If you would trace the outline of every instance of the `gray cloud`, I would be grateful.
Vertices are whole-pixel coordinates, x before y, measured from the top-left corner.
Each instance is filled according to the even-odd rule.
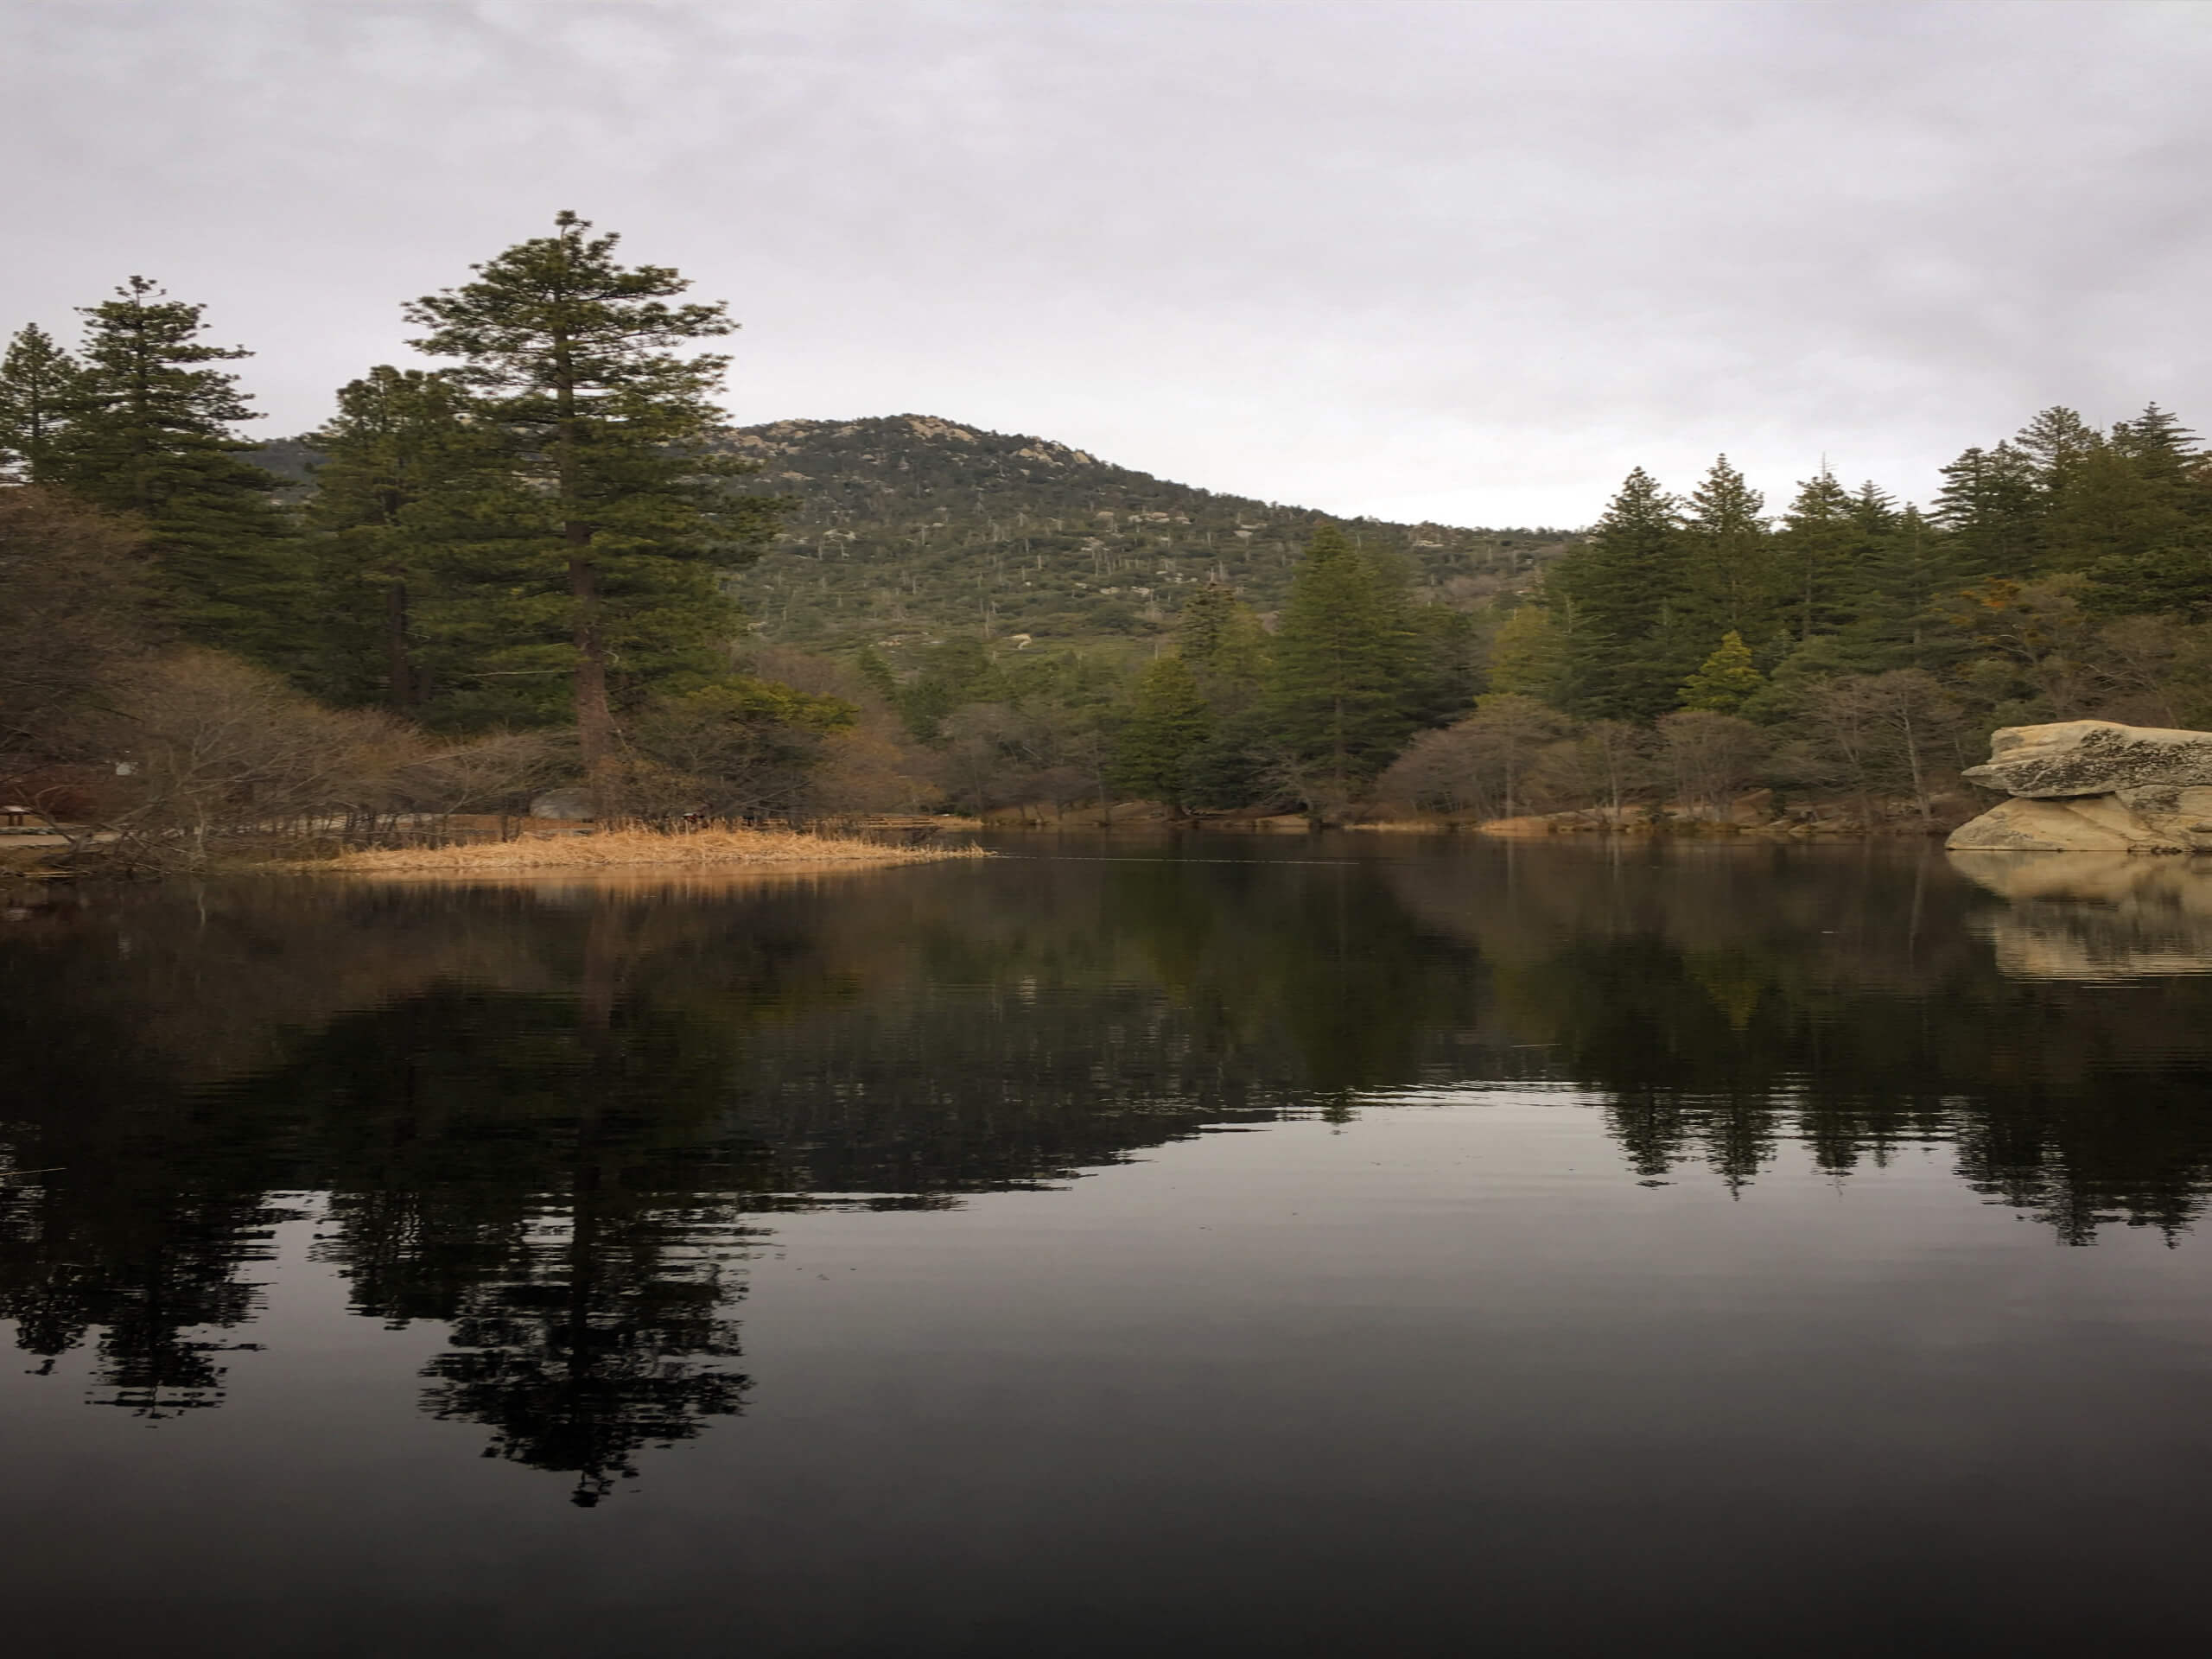
[[[9,146],[0,319],[57,325],[132,270],[156,274],[261,355],[246,367],[277,431],[311,424],[340,381],[405,353],[397,308],[571,206],[624,234],[633,257],[679,265],[745,321],[729,402],[741,420],[920,410],[1057,437],[1187,481],[1345,511],[1487,522],[1584,522],[1636,461],[1683,486],[1723,448],[1776,495],[1821,461],[1924,497],[1942,460],[2060,401],[2108,421],[2154,397],[2212,423],[2200,309],[2212,258],[2206,214],[2212,9],[2200,3],[1993,4],[807,3],[315,0],[0,1],[0,125]]]

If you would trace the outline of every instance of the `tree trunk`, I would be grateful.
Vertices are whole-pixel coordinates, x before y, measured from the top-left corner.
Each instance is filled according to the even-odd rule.
[[[409,608],[405,583],[396,580],[386,588],[385,649],[387,662],[388,700],[395,713],[410,714],[417,704],[418,696],[409,645]]]
[[[620,796],[617,733],[609,699],[604,643],[600,633],[600,610],[595,568],[581,550],[588,545],[588,528],[573,524],[567,531],[573,550],[568,566],[570,592],[574,607],[574,641],[577,654],[574,681],[578,741],[595,817],[603,823],[616,813]]]

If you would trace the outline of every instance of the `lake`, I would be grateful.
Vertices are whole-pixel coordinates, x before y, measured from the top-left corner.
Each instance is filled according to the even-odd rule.
[[[2199,1638],[2212,1512],[2212,861],[1953,858],[1923,846],[1531,845],[1347,836],[1001,840],[1001,859],[852,873],[445,886],[245,879],[35,893],[0,919],[0,1306],[14,1363],[0,1368],[0,1584],[15,1651],[75,1656],[1467,1654],[2070,1653]]]

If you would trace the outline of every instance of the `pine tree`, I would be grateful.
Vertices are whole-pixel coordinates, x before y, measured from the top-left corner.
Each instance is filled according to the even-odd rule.
[[[1948,537],[1929,523],[1916,506],[1891,512],[1884,501],[1887,528],[1869,534],[1849,606],[1853,616],[1842,634],[1843,657],[1859,671],[1880,672],[1900,668],[1934,669],[1955,646],[1955,631],[1937,626],[1939,602],[1964,584],[1953,563]],[[1863,504],[1859,511],[1861,525],[1872,522]]]
[[[1489,693],[1522,695],[1555,705],[1565,694],[1568,642],[1548,603],[1540,595],[1514,607],[1500,624],[1491,643],[1487,677]]]
[[[1775,588],[1774,550],[1764,512],[1764,499],[1722,454],[1689,498],[1682,527],[1688,607],[1696,626],[1708,632],[1717,627],[1763,637],[1771,631]]]
[[[439,598],[453,602],[449,582],[440,593],[441,563],[467,533],[461,516],[468,498],[487,486],[486,471],[497,454],[489,434],[466,418],[463,394],[440,373],[381,365],[339,391],[337,415],[307,441],[325,457],[315,471],[316,492],[305,512],[325,632],[315,690],[340,702],[383,702],[401,713],[419,714],[432,697],[434,684],[456,674],[435,675],[423,656],[427,635],[435,637]],[[463,678],[470,665],[448,663]]]
[[[1225,583],[1208,582],[1192,590],[1185,601],[1177,628],[1179,653],[1197,678],[1212,710],[1222,715],[1237,715],[1255,707],[1264,693],[1267,664],[1267,639],[1257,617]]]
[[[1863,542],[1854,499],[1826,469],[1802,482],[1782,522],[1778,569],[1783,586],[1781,596],[1784,620],[1801,646],[1817,632],[1834,632],[1847,618],[1847,605]]]
[[[2029,460],[2036,486],[2051,499],[2062,494],[2071,474],[2088,457],[2104,447],[2105,437],[2071,408],[2054,406],[2039,412],[2012,440],[2012,446]]]
[[[12,339],[0,364],[0,478],[19,482],[41,483],[53,481],[54,459],[66,432],[69,412],[79,398],[81,366],[37,325],[27,325]]]
[[[528,598],[535,658],[565,654],[586,774],[604,812],[619,791],[618,702],[714,673],[717,648],[737,631],[737,612],[716,577],[759,556],[781,501],[729,492],[723,480],[745,468],[710,453],[722,416],[709,399],[728,363],[721,354],[678,355],[676,347],[734,332],[722,303],[671,303],[690,283],[672,268],[617,264],[614,235],[591,236],[589,223],[563,211],[552,235],[521,242],[475,269],[476,280],[413,302],[406,315],[427,333],[411,343],[429,354],[461,359],[451,378],[469,392],[480,418],[506,438],[505,483],[479,503],[476,512],[509,531],[493,548],[493,576]]]
[[[1112,779],[1117,787],[1132,795],[1181,807],[1189,797],[1189,765],[1211,736],[1212,715],[1192,668],[1179,656],[1165,655],[1149,664],[1139,681],[1133,710],[1116,741]]]
[[[1643,720],[1670,709],[1681,678],[1697,663],[1696,646],[1688,639],[1679,504],[1640,467],[1632,470],[1586,542],[1559,563],[1552,581],[1573,618],[1568,646],[1570,712],[1591,717]]]
[[[1331,525],[1317,530],[1294,575],[1273,655],[1272,712],[1277,734],[1338,799],[1348,798],[1389,760],[1412,728],[1403,701],[1413,646],[1401,581]]]
[[[1941,470],[1945,482],[1938,495],[1933,515],[1936,523],[1951,534],[1957,574],[1961,580],[2024,575],[2032,566],[2042,529],[2042,508],[2035,464],[2030,456],[2007,442],[1987,450],[1972,447]]]
[[[2212,524],[2198,524],[2182,528],[2166,544],[2151,550],[2109,555],[2091,567],[2082,601],[2094,613],[2103,615],[2166,614],[2190,623],[2212,621]]]
[[[1731,629],[1723,637],[1721,642],[1681,688],[1680,708],[1732,715],[1764,687],[1765,680],[1754,665],[1751,652],[1738,632]]]
[[[158,581],[178,626],[192,639],[297,671],[306,647],[306,587],[296,547],[270,499],[276,479],[238,458],[247,448],[231,429],[255,414],[232,373],[206,365],[246,358],[246,350],[204,344],[203,306],[168,299],[154,282],[134,275],[109,302],[80,309],[87,322],[81,363],[64,429],[47,464],[53,480],[85,501],[135,517],[147,528]]]

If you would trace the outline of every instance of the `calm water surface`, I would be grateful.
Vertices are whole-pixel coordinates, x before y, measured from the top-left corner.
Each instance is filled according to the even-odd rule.
[[[1920,849],[1604,849],[1303,836],[1257,842],[1012,841],[996,861],[791,879],[456,887],[236,881],[43,895],[0,923],[0,1598],[12,1651],[29,1655],[804,1655],[2072,1653],[2202,1640],[2212,1452],[2212,868],[2176,860],[1950,861]]]

